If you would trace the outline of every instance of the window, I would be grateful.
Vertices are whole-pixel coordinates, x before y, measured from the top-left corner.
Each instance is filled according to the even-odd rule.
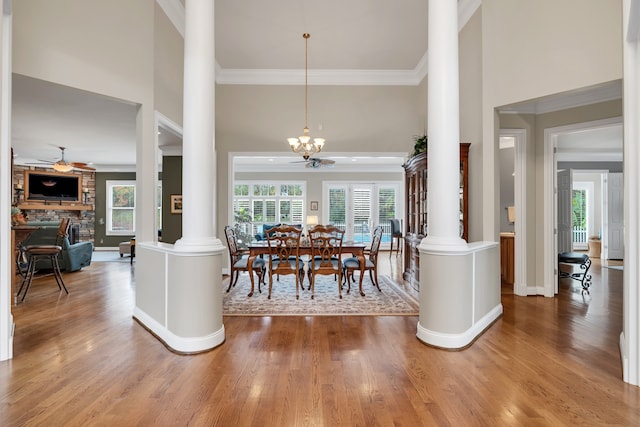
[[[345,230],[345,240],[352,240],[366,243],[370,241],[372,229],[378,225],[383,226],[383,244],[388,245],[390,241],[390,218],[400,218],[401,212],[398,212],[398,202],[399,186],[394,183],[361,184],[357,183],[324,183],[324,195],[328,203],[328,222],[340,228]]]
[[[233,209],[234,223],[240,239],[244,242],[251,241],[254,235],[262,232],[262,225],[269,224],[284,223],[298,225],[303,225],[303,219],[305,212],[305,184],[300,182],[253,182],[239,181],[234,184]]]
[[[106,223],[106,235],[131,235],[135,234],[135,181],[106,181],[107,202]]]
[[[579,184],[581,183],[574,183],[574,187],[572,191],[572,235],[573,247],[576,249],[587,249],[588,220],[588,209],[587,211],[589,195],[588,190]]]

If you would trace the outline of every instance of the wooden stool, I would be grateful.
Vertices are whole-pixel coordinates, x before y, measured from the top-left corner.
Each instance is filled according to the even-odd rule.
[[[56,239],[56,245],[32,245],[24,247],[24,252],[28,259],[28,267],[16,296],[18,299],[24,287],[24,293],[20,301],[24,301],[36,272],[36,264],[39,259],[49,259],[51,263],[56,281],[60,290],[64,290],[67,294],[69,293],[64,283],[59,265],[58,258],[62,251],[62,246],[58,245],[67,235],[69,224],[69,218],[65,218],[61,220]]]

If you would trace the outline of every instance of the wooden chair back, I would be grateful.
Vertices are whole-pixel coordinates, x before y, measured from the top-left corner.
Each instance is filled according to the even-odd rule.
[[[254,271],[258,277],[258,287],[260,292],[260,283],[264,282],[264,278],[266,273],[266,269],[264,260],[260,258],[254,260],[252,267],[253,272],[249,272],[248,259],[249,251],[239,247],[237,235],[235,229],[231,226],[227,225],[224,229],[225,236],[229,250],[230,264],[230,273],[231,271],[227,292],[237,283],[240,271],[248,271],[251,275]]]
[[[299,257],[300,253],[299,251],[302,232],[301,228],[296,227],[284,224],[271,228],[266,234],[269,252],[269,293],[268,297],[270,299],[273,282],[273,275],[286,275],[295,274],[296,278],[296,296],[298,299],[298,291],[302,278],[300,274],[304,272],[302,261]]]
[[[312,298],[314,298],[315,275],[336,275],[340,297],[341,299],[342,265],[341,260],[344,231],[332,225],[317,225],[310,230],[309,234],[311,250],[311,259],[309,263],[309,270],[311,281]]]

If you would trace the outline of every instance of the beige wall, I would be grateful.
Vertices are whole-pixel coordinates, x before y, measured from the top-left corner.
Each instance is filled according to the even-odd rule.
[[[153,21],[155,0],[113,0],[106,2],[70,0],[21,0],[13,2],[13,70],[17,73],[137,103],[148,103],[153,83]]]
[[[482,13],[485,95],[490,106],[499,106],[619,79],[622,75],[622,13],[620,0],[539,0],[533,1],[515,0],[483,0]]]
[[[155,110],[157,109],[177,123],[182,123],[182,50],[180,37],[153,0],[115,0],[107,2],[72,0],[49,1],[45,0],[26,0],[14,2],[13,27],[14,72],[130,102],[137,105],[137,145],[136,154],[138,189],[137,204],[142,214],[137,215],[136,234],[141,241],[154,239],[156,234],[153,218],[155,209],[155,172],[157,165],[155,154]],[[159,106],[155,104],[154,94],[158,94]],[[160,79],[156,88],[155,75]]]
[[[564,0],[560,2],[553,0],[542,0],[533,2],[506,0],[484,0],[482,5],[483,94],[482,201],[482,239],[496,241],[499,228],[497,211],[499,204],[497,149],[499,127],[495,108],[612,81],[622,78],[621,9],[621,0]],[[535,164],[543,159],[537,155]]]
[[[183,105],[184,43],[183,37],[175,28],[161,8],[156,3],[155,10],[154,73],[154,95],[155,109],[175,123],[181,125],[183,120]]]
[[[374,87],[364,86],[309,86],[309,126],[311,135],[323,136],[327,140],[325,150],[332,153],[411,152],[413,148],[412,136],[423,133],[424,119],[420,116],[419,93],[413,86]],[[286,137],[301,135],[304,124],[304,87],[298,86],[217,85],[216,90],[216,129],[217,171],[217,236],[223,236],[223,229],[228,217],[228,200],[230,196],[229,164],[229,152],[290,152]],[[322,124],[323,130],[318,130],[318,124]]]
[[[482,240],[482,172],[482,56],[482,19],[481,9],[478,9],[459,34],[460,124],[460,136],[461,142],[470,142],[469,161],[469,242]]]

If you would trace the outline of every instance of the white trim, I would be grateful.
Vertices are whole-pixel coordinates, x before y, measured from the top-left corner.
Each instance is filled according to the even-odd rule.
[[[418,86],[423,78],[417,69],[410,70],[308,70],[308,86],[326,85],[347,86]],[[305,85],[305,69],[227,69],[221,68],[216,75],[216,84],[248,85]]]
[[[165,327],[139,308],[135,306],[133,317],[156,336],[161,341],[167,346],[173,350],[183,353],[196,353],[210,350],[224,343],[225,339],[225,329],[223,323],[220,329],[209,335],[200,337],[181,337],[174,334]]]
[[[369,85],[394,86],[418,86],[427,74],[428,52],[425,52],[415,68],[410,70],[309,70],[309,85],[346,85],[350,86]],[[224,69],[216,62],[216,69],[215,76],[217,84],[276,85],[304,85],[304,70],[240,69]],[[184,37],[185,29],[185,8],[179,0],[155,0],[180,34]],[[458,0],[458,31],[462,30],[481,5],[481,0]]]
[[[500,137],[504,136],[513,138],[514,142],[514,204],[516,215],[514,245],[514,252],[518,255],[514,257],[514,295],[525,296],[531,294],[527,285],[527,266],[526,262],[529,258],[527,252],[527,233],[526,235],[528,217],[527,212],[527,190],[526,186],[527,180],[527,141],[525,129],[500,129]]]
[[[154,176],[156,180],[156,188],[160,185],[162,189],[162,180],[159,179],[163,157],[164,156],[182,156],[182,145],[179,147],[164,148],[160,147],[159,136],[159,132],[161,127],[168,129],[172,132],[177,135],[183,136],[183,128],[178,124],[159,112],[155,110],[154,121],[155,132],[154,137],[154,156],[157,160],[154,165]],[[154,215],[155,230],[159,230],[162,228],[162,224],[158,224],[158,215]],[[154,207],[159,205],[157,198],[158,196],[157,190],[154,194]],[[154,242],[158,242],[158,233],[154,233]],[[160,218],[162,218],[162,205],[161,207]],[[164,190],[160,193],[164,195]]]
[[[463,29],[474,14],[481,5],[482,1],[480,0],[458,0],[458,27],[459,31]]]
[[[449,349],[460,349],[464,348],[473,342],[477,338],[497,319],[503,314],[503,308],[500,303],[492,309],[484,316],[476,322],[467,330],[459,334],[449,334],[441,333],[429,330],[423,327],[418,322],[417,329],[417,336],[421,341],[433,346]]]
[[[553,134],[553,129],[544,129],[544,154],[543,161],[544,169],[543,192],[544,196],[543,219],[543,252],[544,256],[543,265],[543,284],[544,290],[543,295],[547,297],[554,297],[557,285],[557,237],[556,233],[557,217],[556,195],[557,165],[555,154],[555,148],[557,145],[557,134]]]
[[[640,250],[638,243],[640,236],[640,213],[637,186],[640,179],[638,168],[640,161],[640,127],[638,120],[640,113],[640,42],[638,38],[640,34],[640,0],[623,0],[623,34],[627,33],[627,40],[623,41],[623,71],[624,97],[623,102],[624,120],[623,137],[624,167],[623,171],[624,189],[624,219],[625,235],[624,242],[625,268],[623,278],[623,321],[620,348],[623,370],[622,375],[624,381],[637,386],[640,385],[640,295],[638,287],[640,276],[638,265]]]
[[[185,11],[184,7],[179,0],[156,0],[157,3],[165,13],[176,29],[181,35],[184,39],[185,27]]]
[[[12,180],[10,168],[5,167],[11,157],[11,71],[12,67],[11,56],[12,25],[11,2],[5,0],[2,4],[2,17],[0,41],[2,55],[0,61],[0,85],[2,86],[0,104],[0,158],[4,166],[0,170],[0,183],[3,189],[10,188]],[[11,265],[13,261],[13,247],[9,250],[0,250],[0,361],[13,358],[13,339],[15,328],[12,313],[12,306],[14,297],[12,288]],[[13,196],[12,191],[1,191],[0,196],[0,223],[3,229],[0,233],[0,248],[11,248],[10,211],[11,200]]]
[[[572,92],[566,92],[558,96],[550,96],[534,101],[498,108],[499,114],[542,114],[581,106],[590,105],[597,102],[602,102],[614,100],[622,98],[622,83],[618,80],[584,90],[583,89]]]
[[[106,208],[105,217],[106,215],[105,232],[105,236],[128,236],[135,235],[136,231],[135,229],[136,219],[136,201],[137,185],[136,180],[105,180],[106,196]],[[112,230],[112,210],[114,209],[111,204],[113,199],[112,194],[112,188],[115,186],[134,186],[134,207],[129,208],[133,213],[133,230],[118,230],[116,231]]]

